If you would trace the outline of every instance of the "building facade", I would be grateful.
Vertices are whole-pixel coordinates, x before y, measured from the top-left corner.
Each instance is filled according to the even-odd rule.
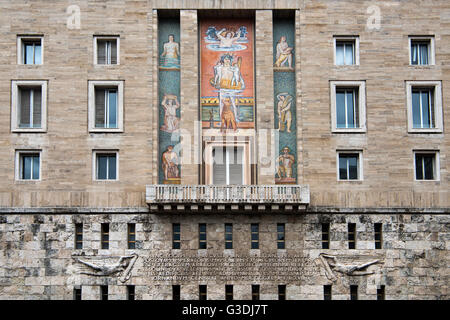
[[[380,1],[282,0],[276,1],[214,0],[1,1],[0,80],[0,178],[0,299],[212,299],[306,300],[311,299],[448,299],[450,227],[448,108],[450,101],[450,4],[446,1]]]

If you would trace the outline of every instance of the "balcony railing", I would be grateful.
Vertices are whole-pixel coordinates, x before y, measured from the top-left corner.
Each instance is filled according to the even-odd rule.
[[[300,204],[305,205],[309,204],[310,199],[309,186],[305,185],[146,185],[146,202],[149,204]]]

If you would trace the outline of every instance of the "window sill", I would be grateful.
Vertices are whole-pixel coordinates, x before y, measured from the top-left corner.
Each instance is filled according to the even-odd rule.
[[[90,128],[89,131],[89,133],[122,133],[125,131],[121,128],[114,129],[102,128]]]
[[[435,128],[431,129],[426,128],[422,129],[408,129],[408,133],[413,134],[436,134],[443,133],[443,130],[440,128]]]
[[[366,128],[357,128],[353,129],[347,128],[333,128],[332,131],[332,133],[348,133],[355,134],[353,133],[361,134],[365,134],[367,132]]]
[[[10,131],[13,133],[45,133],[47,132],[46,128],[15,128]]]

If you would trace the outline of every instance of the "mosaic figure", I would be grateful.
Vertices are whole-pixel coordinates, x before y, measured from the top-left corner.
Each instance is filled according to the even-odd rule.
[[[286,40],[286,36],[281,36],[276,46],[276,60],[274,66],[277,67],[286,67],[286,63],[288,68],[292,69],[292,54],[293,48],[289,46]]]
[[[277,105],[278,117],[278,128],[281,132],[286,130],[289,134],[291,131],[292,117],[291,108],[293,97],[287,93],[285,91],[284,93],[280,93],[276,96],[278,101]]]
[[[164,123],[160,129],[165,132],[172,133],[179,129],[180,120],[177,116],[176,112],[180,107],[178,100],[176,95],[170,94],[165,94],[161,103],[165,113],[164,116]]]
[[[278,177],[281,179],[287,178],[288,180],[292,177],[293,167],[295,160],[295,159],[294,155],[290,154],[290,150],[289,147],[284,147],[282,150],[282,154],[277,157],[276,164],[276,169]]]
[[[174,40],[174,36],[175,35],[171,34],[168,37],[168,42],[164,43],[163,48],[163,52],[161,55],[161,60],[160,65],[162,68],[173,69],[179,69],[180,67],[179,61],[180,57],[179,43],[175,42]]]
[[[237,128],[235,116],[234,113],[231,108],[231,103],[229,98],[227,98],[227,99],[223,101],[223,108],[221,116],[221,129],[223,133],[226,129],[232,128],[235,132]]]
[[[169,145],[162,155],[162,167],[164,175],[164,178],[167,182],[171,179],[178,179],[180,178],[178,164],[179,166],[179,159],[177,153],[173,150],[174,146],[173,145]]]

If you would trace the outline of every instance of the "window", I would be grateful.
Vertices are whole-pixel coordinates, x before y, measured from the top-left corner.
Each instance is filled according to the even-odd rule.
[[[335,57],[335,65],[339,66],[350,65],[359,65],[359,37],[346,36],[348,37],[334,37]]]
[[[43,36],[18,36],[17,44],[18,48],[18,64],[35,65],[39,65],[43,63]]]
[[[251,286],[252,290],[252,300],[260,300],[260,285],[253,285]]]
[[[89,132],[123,132],[123,81],[89,81]]]
[[[441,81],[406,81],[407,97],[408,130],[409,133],[439,133],[443,131],[442,108],[442,104]]]
[[[350,285],[350,300],[358,300],[358,286],[356,285]]]
[[[180,224],[178,223],[173,223],[172,226],[172,242],[173,240],[172,248],[175,249],[180,249],[181,247],[181,239]]]
[[[109,223],[102,223],[101,226],[101,249],[109,249]]]
[[[338,180],[362,180],[362,151],[338,151],[337,156],[338,154]]]
[[[332,132],[362,133],[366,131],[365,108],[366,99],[365,96],[365,81],[330,81],[331,99]]]
[[[225,300],[233,300],[233,285],[225,285]]]
[[[111,180],[118,180],[118,152],[111,151],[94,151],[94,157],[95,164],[94,162],[95,173],[94,180],[98,181]]]
[[[94,65],[115,65],[120,64],[119,58],[120,46],[120,37],[116,36],[94,36]]]
[[[173,300],[180,300],[180,285],[172,285],[172,292]]]
[[[232,224],[227,223],[226,225],[225,223],[225,249],[233,249],[233,228]]]
[[[200,224],[199,225],[199,249],[207,249],[207,234],[206,229],[207,231],[206,224],[202,223]]]
[[[80,287],[76,287],[74,288],[74,292],[73,294],[74,300],[82,300],[82,290],[81,285]]]
[[[356,249],[356,224],[354,223],[348,223],[348,248],[351,249]]]
[[[277,226],[277,249],[285,249],[285,224],[281,223],[278,223]]]
[[[332,286],[330,285],[325,285],[323,286],[324,294],[324,300],[332,300]]]
[[[104,285],[102,285],[101,287],[100,285],[101,293],[101,300],[108,300],[108,286]]]
[[[11,127],[12,132],[45,132],[47,125],[46,121],[47,117],[46,111],[47,97],[47,81],[32,81],[12,81],[12,92]]]
[[[40,156],[41,150],[26,150],[22,151],[16,151],[16,180],[30,181],[35,180],[40,180]]]
[[[259,249],[259,224],[257,223],[253,223],[255,224],[251,224],[251,249]]]
[[[411,36],[409,38],[410,60],[410,65],[416,66],[433,65],[435,64],[434,57],[434,36],[419,36],[415,37]]]
[[[78,223],[76,224],[75,225],[75,249],[82,249],[83,247],[83,225],[82,223]]]
[[[127,285],[127,296],[128,300],[135,300],[135,286],[133,285]]]
[[[435,151],[419,151],[414,152],[415,172],[415,180],[439,180],[439,153]]]
[[[322,249],[329,249],[330,237],[329,235],[330,225],[329,223],[322,223]]]
[[[213,184],[223,185],[236,184],[244,184],[244,180],[243,151],[243,147],[214,147],[213,150]]]
[[[128,223],[127,238],[128,245],[128,249],[135,249],[136,247],[136,227],[135,223]]]
[[[374,226],[374,235],[375,245],[375,249],[381,249],[382,247],[382,224],[380,223],[375,223]]]
[[[278,285],[278,294],[279,300],[286,300],[286,285]]]
[[[378,287],[377,290],[377,300],[385,300],[385,287],[384,285],[380,285],[379,289]]]
[[[207,300],[207,286],[205,285],[199,285],[199,300]]]

